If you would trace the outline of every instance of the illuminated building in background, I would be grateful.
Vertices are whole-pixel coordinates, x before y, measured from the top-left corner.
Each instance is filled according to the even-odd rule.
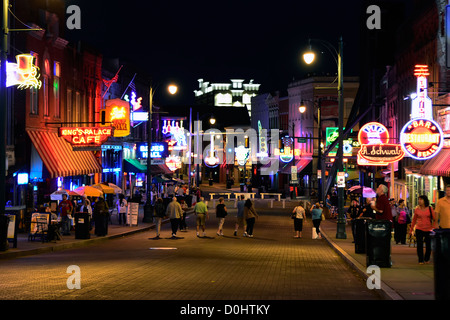
[[[220,107],[228,107],[232,106],[237,107],[241,107],[245,106],[247,108],[250,118],[251,114],[251,98],[256,96],[258,93],[260,85],[253,82],[253,78],[246,84],[243,79],[231,79],[229,83],[214,83],[206,82],[202,79],[198,79],[199,85],[198,90],[194,90],[196,104],[209,105]]]

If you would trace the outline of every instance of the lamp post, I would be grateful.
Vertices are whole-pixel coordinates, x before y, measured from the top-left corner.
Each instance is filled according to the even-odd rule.
[[[337,158],[338,172],[343,172],[343,116],[344,112],[343,99],[343,41],[341,36],[338,43],[339,46],[337,50],[330,44],[327,41],[315,39],[309,39],[311,44],[311,40],[316,41],[323,44],[333,55],[337,55],[338,77],[338,85],[337,89],[338,93],[338,110],[339,114],[338,123],[338,145]],[[338,214],[336,238],[341,239],[346,239],[345,221],[344,214],[344,189],[345,185],[338,183]],[[310,44],[309,49],[311,49],[303,55],[304,61],[308,64],[312,63],[315,57]]]
[[[147,191],[147,198],[146,203],[144,207],[144,214],[143,221],[144,223],[153,221],[152,208],[152,180],[151,159],[151,155],[152,131],[153,97],[155,92],[152,86],[150,86],[149,99],[149,106],[147,126],[147,188],[146,193]],[[174,85],[169,85],[168,90],[170,94],[174,95],[177,91],[177,87]]]
[[[199,188],[200,186],[200,164],[202,157],[199,155],[201,155],[200,144],[199,146],[201,133],[200,122],[202,120],[207,116],[211,116],[209,120],[210,124],[213,125],[216,123],[216,119],[212,113],[208,113],[201,116],[200,118],[199,113],[198,111],[197,113],[197,126],[196,131],[197,129],[196,150],[197,157],[196,164],[196,187]]]

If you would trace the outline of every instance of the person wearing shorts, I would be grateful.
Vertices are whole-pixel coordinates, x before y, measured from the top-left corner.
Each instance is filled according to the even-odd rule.
[[[199,233],[200,229],[200,227],[202,228],[203,236],[206,236],[205,225],[206,219],[209,218],[208,215],[208,209],[205,203],[204,202],[204,198],[200,196],[200,201],[195,204],[194,208],[194,212],[197,216],[196,220],[197,228],[197,237],[200,237]]]

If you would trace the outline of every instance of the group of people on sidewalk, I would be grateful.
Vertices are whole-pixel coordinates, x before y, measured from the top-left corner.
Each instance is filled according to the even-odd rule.
[[[387,199],[388,189],[385,185],[380,184],[376,190],[377,196],[376,200],[371,198],[366,198],[366,206],[360,207],[357,201],[353,200],[347,212],[351,221],[353,237],[355,239],[355,233],[356,219],[363,217],[364,218],[387,220],[391,221],[394,231],[394,241],[405,246],[408,234],[411,239],[416,242],[418,260],[419,264],[428,264],[431,256],[431,235],[434,229],[441,228],[450,228],[450,185],[446,185],[446,195],[437,201],[435,210],[431,205],[427,195],[422,195],[418,197],[418,204],[411,212],[403,199],[400,199],[397,204],[393,198]]]

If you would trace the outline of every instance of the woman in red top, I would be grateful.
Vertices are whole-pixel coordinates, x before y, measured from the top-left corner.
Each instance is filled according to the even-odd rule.
[[[419,261],[419,264],[428,263],[430,258],[431,252],[431,243],[430,232],[434,229],[435,225],[435,213],[433,209],[429,204],[427,196],[423,195],[418,197],[418,201],[419,205],[414,209],[414,213],[413,218],[411,225],[410,231],[411,235],[415,229],[417,245],[417,253]],[[425,254],[424,256],[423,249],[423,245],[424,241],[426,246]]]

